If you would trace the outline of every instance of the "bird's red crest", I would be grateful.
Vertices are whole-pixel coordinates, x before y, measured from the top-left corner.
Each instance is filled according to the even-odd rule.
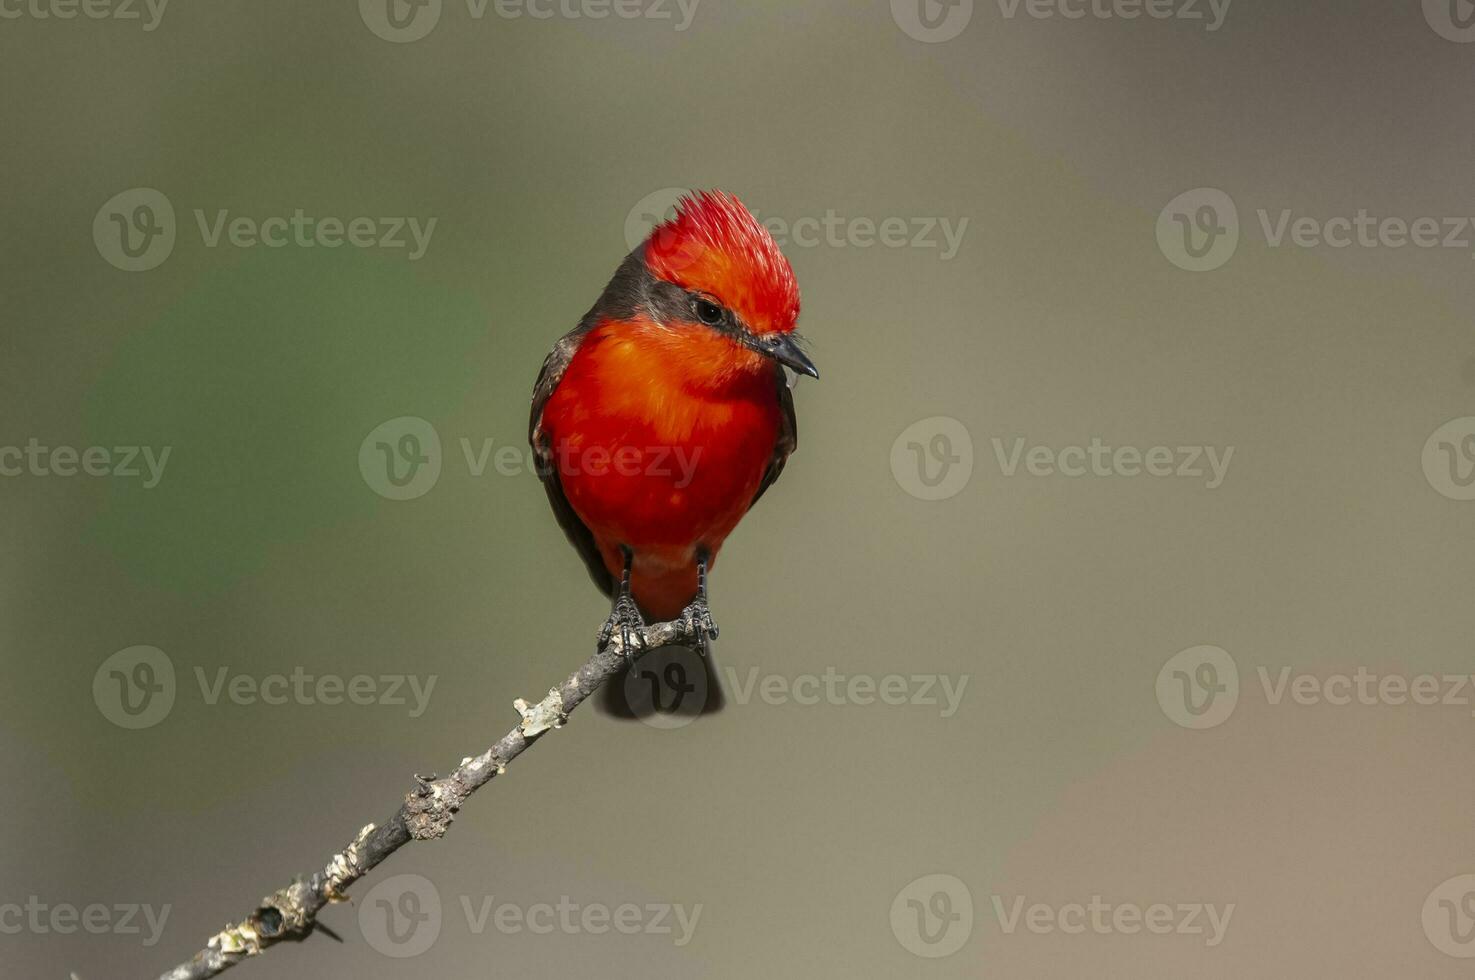
[[[739,314],[756,333],[793,331],[800,309],[799,292],[792,268],[769,233],[735,196],[719,191],[700,191],[681,198],[674,218],[657,226],[645,244],[645,262],[655,276],[688,289],[709,293]]]

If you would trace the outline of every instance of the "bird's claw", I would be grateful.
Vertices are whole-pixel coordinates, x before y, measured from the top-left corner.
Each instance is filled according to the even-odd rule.
[[[704,649],[707,642],[718,638],[719,631],[705,599],[699,596],[682,611],[681,620],[688,634],[700,649]]]
[[[646,624],[634,600],[626,596],[619,599],[598,633],[598,645],[601,650],[607,648],[612,641],[617,629],[620,636],[621,651],[627,659],[633,662],[637,648],[643,640]]]

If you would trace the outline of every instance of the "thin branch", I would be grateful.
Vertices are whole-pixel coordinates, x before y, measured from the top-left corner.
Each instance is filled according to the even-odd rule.
[[[561,726],[568,714],[628,662],[619,631],[593,657],[532,707],[519,698],[514,704],[523,720],[489,749],[476,757],[467,757],[445,778],[415,776],[418,786],[407,795],[396,813],[384,825],[367,824],[347,847],[332,857],[323,870],[302,878],[266,897],[243,921],[229,926],[208,940],[206,947],[186,962],[162,974],[158,980],[205,980],[279,943],[305,939],[317,926],[317,914],[328,904],[348,901],[344,891],[393,853],[411,841],[443,837],[462,803],[547,731]],[[692,645],[696,627],[688,620],[654,623],[630,634],[632,656],[666,645]]]

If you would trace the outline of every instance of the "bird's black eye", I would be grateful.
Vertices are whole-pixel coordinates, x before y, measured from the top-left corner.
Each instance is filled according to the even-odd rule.
[[[698,319],[703,323],[709,325],[717,325],[723,321],[723,311],[721,307],[704,299],[697,299],[694,304]]]

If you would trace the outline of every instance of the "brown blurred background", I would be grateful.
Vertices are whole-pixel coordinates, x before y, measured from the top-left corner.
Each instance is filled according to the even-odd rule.
[[[820,381],[799,386],[800,448],[781,481],[729,541],[713,579],[719,663],[740,682],[723,713],[670,729],[579,713],[467,806],[444,841],[400,851],[322,920],[336,931],[237,968],[241,977],[1076,977],[1464,976],[1475,949],[1475,721],[1471,533],[1475,528],[1475,277],[1467,90],[1475,64],[1467,0],[1384,3],[1165,0],[746,3],[712,0],[293,3],[0,0],[0,216],[0,786],[0,974],[17,977],[152,978],[394,807],[415,773],[442,772],[510,727],[514,697],[536,698],[586,657],[605,609],[521,460],[530,388],[547,347],[583,313],[671,187],[724,187],[770,221],[796,268]],[[425,457],[403,488],[389,481],[379,443]]]

